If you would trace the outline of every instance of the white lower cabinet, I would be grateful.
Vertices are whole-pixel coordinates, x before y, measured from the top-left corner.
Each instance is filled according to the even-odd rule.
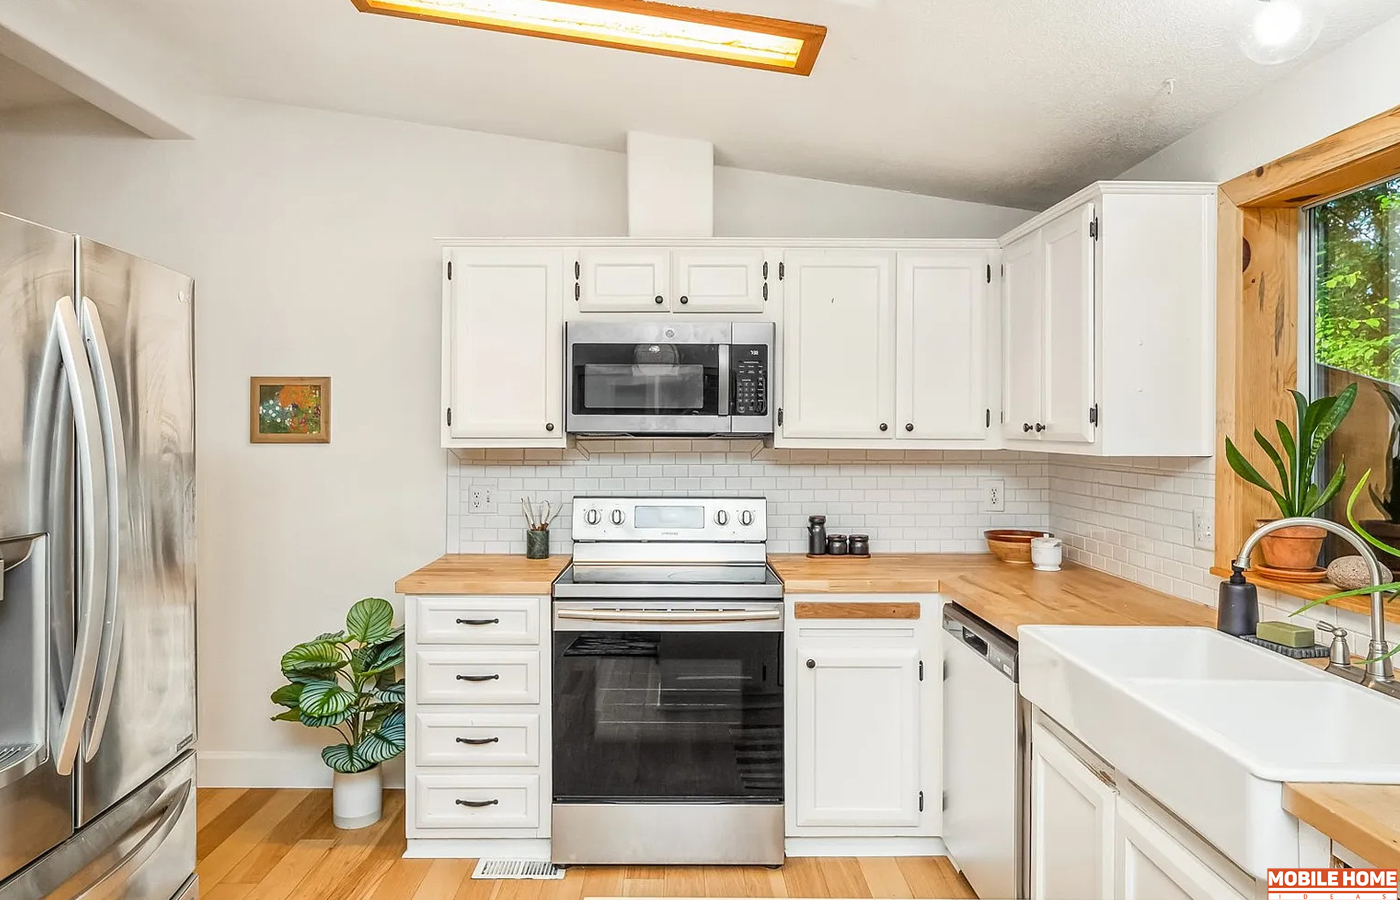
[[[1112,768],[1083,747],[1046,726],[1037,711],[1031,730],[1030,891],[1031,900],[1248,900],[1241,887],[1253,883],[1216,851],[1130,783],[1117,784]]]
[[[918,619],[796,617],[795,607],[805,616],[821,616],[821,604],[789,600],[787,667],[787,705],[788,835],[801,837],[874,837],[936,834],[941,816],[940,683],[925,680],[925,673],[939,671],[939,645],[928,641],[926,629],[938,620],[938,598],[931,596],[913,602],[921,611]],[[889,605],[889,594],[878,599]]]

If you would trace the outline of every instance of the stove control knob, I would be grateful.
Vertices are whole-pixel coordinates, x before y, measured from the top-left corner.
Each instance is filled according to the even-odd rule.
[[[752,511],[748,510],[745,510],[740,513],[740,523],[744,526],[749,526],[753,524],[754,520],[754,515]]]
[[[587,524],[592,525],[597,525],[601,519],[599,511],[595,508],[587,510],[584,517]]]
[[[729,515],[727,511],[723,510],[718,510],[715,515],[715,522],[720,526],[727,526],[729,519]]]
[[[625,515],[621,509],[614,509],[611,514],[611,520],[614,525],[622,525],[625,519]]]

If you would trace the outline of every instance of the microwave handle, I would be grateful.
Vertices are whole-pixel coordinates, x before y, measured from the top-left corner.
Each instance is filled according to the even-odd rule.
[[[730,366],[731,344],[722,344],[717,347],[718,353],[718,415],[726,417],[733,415],[733,411],[731,407],[731,385]]]

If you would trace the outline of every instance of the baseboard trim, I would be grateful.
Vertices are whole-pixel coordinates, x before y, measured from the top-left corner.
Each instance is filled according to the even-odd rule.
[[[947,856],[947,848],[942,838],[936,837],[788,837],[785,841],[785,852],[788,857],[861,857],[928,856]]]
[[[549,839],[507,838],[448,839],[440,838],[409,838],[404,857],[410,859],[470,859],[488,857],[502,857],[532,860],[549,860],[551,856],[551,843]]]
[[[200,749],[197,754],[198,786],[211,788],[330,788],[333,775],[317,751],[221,751]],[[384,786],[390,788],[400,788],[404,786],[402,761],[396,760],[384,765]]]

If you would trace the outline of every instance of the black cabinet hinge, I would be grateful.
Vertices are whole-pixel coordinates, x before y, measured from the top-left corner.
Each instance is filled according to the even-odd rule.
[[[780,281],[785,278],[785,263],[780,261],[778,268],[778,276]]]
[[[986,410],[986,427],[990,428],[990,410],[988,407]]]
[[[576,281],[575,286],[574,295],[577,303],[580,299],[581,293],[581,289],[580,284]]]
[[[446,276],[448,280],[452,280],[452,275],[453,269],[451,259],[447,263]]]
[[[1099,235],[1099,221],[1096,216],[1091,222],[1089,226],[1089,233],[1091,238],[1098,241]]]
[[[446,411],[446,424],[450,427],[452,423],[452,411],[450,407]]]
[[[767,302],[769,292],[767,280],[763,282],[762,289],[762,298],[764,302]]]
[[[918,808],[921,813],[924,809],[924,792],[920,791],[918,797]]]
[[[1090,408],[1089,413],[1089,420],[1091,424],[1097,426],[1099,422],[1099,409],[1096,403],[1095,405]]]
[[[777,412],[777,424],[782,427],[784,420],[784,412],[782,408],[779,408]]]
[[[581,269],[580,262],[576,260],[574,264],[575,278],[577,280],[579,280],[581,276]]]
[[[948,664],[946,660],[942,664],[942,680],[947,682],[949,674]]]
[[[941,808],[946,811],[948,807],[948,795],[946,790],[943,790],[941,797]]]
[[[762,276],[764,279],[768,279],[769,267],[769,263],[765,260],[762,266]]]
[[[918,666],[918,678],[921,683],[924,679],[924,662],[920,659]]]
[[[992,277],[992,272],[991,265],[987,263],[986,270],[986,279],[987,283],[991,283]]]

